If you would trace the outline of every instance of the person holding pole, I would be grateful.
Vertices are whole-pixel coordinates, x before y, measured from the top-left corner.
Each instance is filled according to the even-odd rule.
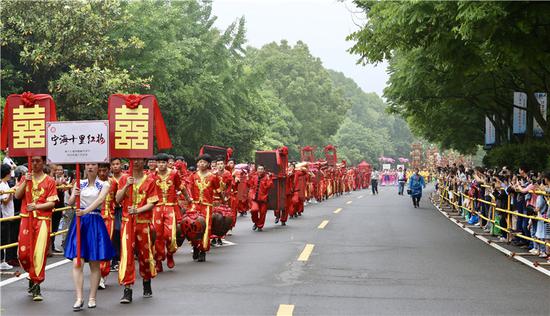
[[[90,290],[88,304],[88,308],[96,308],[96,296],[100,280],[100,262],[110,260],[115,254],[107,228],[101,214],[101,208],[110,189],[110,185],[108,181],[101,181],[98,177],[98,164],[94,163],[89,163],[85,165],[86,178],[81,181],[79,187],[76,183],[68,202],[69,205],[74,205],[78,195],[80,198],[80,203],[76,203],[77,210],[75,215],[80,217],[80,257],[90,264]],[[73,311],[78,311],[82,309],[83,305],[83,266],[78,260],[74,260],[72,273],[76,292],[76,300],[73,306]],[[67,236],[65,251],[65,257],[72,260],[77,257],[77,229],[76,220],[72,220]]]
[[[121,178],[116,196],[116,202],[122,205],[121,242],[119,273],[119,283],[125,287],[123,295],[120,301],[121,304],[128,304],[132,302],[132,286],[135,280],[134,250],[137,250],[140,274],[143,280],[143,297],[148,298],[152,297],[151,279],[157,275],[156,267],[153,252],[154,242],[153,209],[159,200],[159,190],[154,177],[147,176],[144,172],[145,158],[133,158],[130,164],[130,176]]]
[[[28,292],[32,295],[33,301],[42,301],[43,297],[41,296],[40,285],[45,279],[45,269],[51,230],[51,216],[55,203],[58,199],[55,180],[44,173],[44,169],[45,157],[39,156],[32,156],[31,159],[32,172],[25,174],[25,181],[21,181],[16,189],[15,198],[22,199],[20,214],[21,218],[19,234],[19,239],[18,258],[24,270],[29,273],[30,278]]]

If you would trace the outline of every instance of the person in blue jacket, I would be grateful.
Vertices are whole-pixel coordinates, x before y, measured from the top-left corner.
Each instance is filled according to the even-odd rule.
[[[411,195],[414,207],[417,208],[419,207],[419,203],[422,196],[422,190],[426,187],[424,178],[419,174],[419,170],[420,169],[416,168],[414,170],[414,174],[410,177],[409,182],[409,194]]]

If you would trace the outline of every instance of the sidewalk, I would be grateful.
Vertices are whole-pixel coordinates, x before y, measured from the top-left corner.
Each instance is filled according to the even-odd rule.
[[[440,209],[440,195],[433,191],[430,196],[430,200],[435,208],[450,220],[470,234],[503,253],[508,257],[516,260],[550,277],[550,263],[544,258],[540,258],[536,255],[531,254],[526,247],[520,247],[512,245],[509,241],[500,241],[498,237],[486,232],[481,226],[471,225],[462,217],[458,211],[452,208],[453,207],[445,202],[442,203]]]

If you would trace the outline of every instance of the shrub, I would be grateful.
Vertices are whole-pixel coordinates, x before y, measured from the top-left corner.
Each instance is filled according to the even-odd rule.
[[[483,164],[487,167],[498,167],[507,166],[510,168],[517,169],[521,165],[527,165],[530,169],[540,171],[550,168],[550,144],[541,142],[531,142],[533,143],[521,144],[508,144],[496,147],[488,151],[486,155],[483,159]]]

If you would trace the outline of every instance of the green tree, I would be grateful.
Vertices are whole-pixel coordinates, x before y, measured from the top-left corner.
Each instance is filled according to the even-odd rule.
[[[332,139],[334,144],[338,144],[338,154],[355,164],[364,159],[371,163],[377,163],[380,156],[384,155],[398,157],[408,157],[410,152],[410,145],[412,141],[412,136],[404,120],[387,112],[387,106],[381,98],[374,93],[365,93],[352,79],[345,77],[344,73],[330,71],[331,77],[335,85],[341,89],[351,105],[346,118]]]
[[[508,142],[508,132],[512,124],[512,92],[521,91],[528,93],[528,129],[525,139],[514,137],[510,141],[518,142],[532,138],[533,117],[549,134],[549,126],[538,110],[533,92],[548,91],[547,81],[550,75],[547,39],[550,34],[550,25],[546,22],[550,9],[549,3],[523,2],[470,2],[466,1],[450,2],[381,2],[357,0],[356,4],[365,10],[368,20],[364,27],[348,37],[355,42],[351,52],[360,55],[360,63],[376,63],[387,59],[390,63],[390,80],[384,94],[392,111],[406,117],[413,131],[430,141],[439,143],[446,148],[454,148],[467,153],[475,152],[477,145],[483,143],[483,126],[486,115],[494,120],[500,143]]]
[[[2,96],[27,91],[52,94],[60,110],[61,119],[89,119],[106,118],[106,102],[108,95],[118,92],[133,91],[146,87],[147,80],[133,76],[128,71],[118,67],[118,61],[127,50],[138,49],[144,44],[136,37],[111,37],[109,33],[124,26],[129,17],[120,2],[111,0],[96,2],[65,2],[61,1],[39,2],[2,1],[2,38],[0,43],[2,51],[1,62],[1,75],[3,82]]]
[[[312,56],[306,44],[299,40],[294,47],[283,40],[280,44],[274,43],[267,44],[260,49],[248,48],[247,53],[248,64],[254,69],[255,75],[262,79],[261,90],[270,91],[270,95],[276,98],[277,108],[272,108],[269,119],[266,135],[281,135],[289,148],[293,157],[298,158],[298,146],[312,145],[322,149],[327,143],[329,137],[335,134],[343,120],[349,104],[343,97],[340,90],[335,87],[328,72],[323,66],[319,58]]]

